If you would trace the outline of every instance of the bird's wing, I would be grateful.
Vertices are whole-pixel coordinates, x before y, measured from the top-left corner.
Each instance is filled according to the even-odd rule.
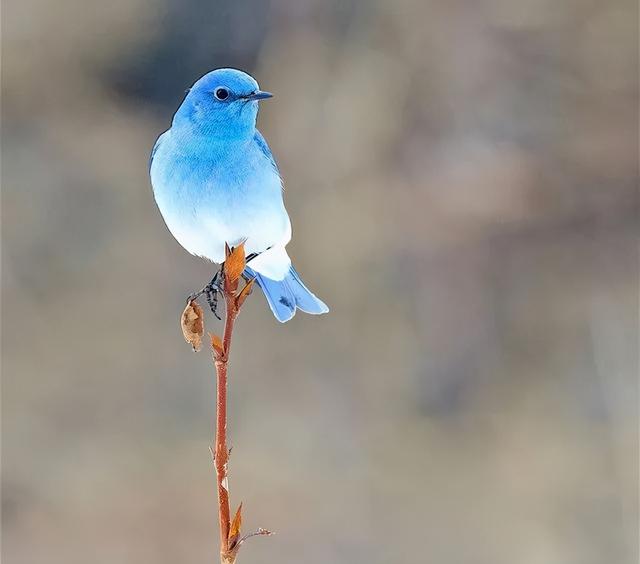
[[[266,141],[260,132],[256,129],[254,140],[261,151],[270,161],[275,171],[279,174],[278,166],[274,157],[270,150]]]
[[[162,142],[163,138],[167,135],[168,131],[166,131],[158,137],[150,155],[148,166],[150,172],[153,161],[155,155]]]

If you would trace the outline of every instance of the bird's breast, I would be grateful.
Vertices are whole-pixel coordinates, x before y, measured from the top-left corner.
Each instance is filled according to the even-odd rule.
[[[280,177],[270,161],[258,148],[249,143],[221,147],[185,142],[162,143],[155,154],[151,169],[151,176],[156,200],[168,228],[179,242],[190,252],[220,262],[224,259],[224,243],[232,245],[246,239],[247,252],[261,252],[273,245],[286,244],[290,237],[290,222],[283,203]]]

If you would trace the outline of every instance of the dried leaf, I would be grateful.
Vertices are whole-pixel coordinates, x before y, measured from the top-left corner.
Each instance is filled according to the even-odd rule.
[[[238,246],[234,247],[230,254],[227,257],[224,264],[224,272],[225,276],[230,283],[234,283],[238,281],[244,270],[246,265],[245,257],[244,242],[241,242]]]
[[[231,523],[228,539],[230,548],[233,548],[239,540],[240,536],[242,521],[242,504],[241,502]]]
[[[255,278],[249,281],[244,287],[239,294],[236,299],[236,307],[239,309],[243,304],[247,297],[251,294],[255,280]]]
[[[202,337],[204,333],[204,319],[203,310],[196,301],[190,301],[185,308],[181,317],[181,326],[184,337],[187,342],[192,345],[193,351],[198,351],[201,349],[202,341]]]
[[[211,342],[211,346],[214,352],[216,359],[221,359],[224,355],[224,348],[222,340],[217,334],[209,333],[210,338]]]

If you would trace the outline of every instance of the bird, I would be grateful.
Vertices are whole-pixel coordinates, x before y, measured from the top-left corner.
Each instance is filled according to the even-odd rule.
[[[182,247],[192,254],[219,264],[224,262],[226,245],[232,248],[244,242],[248,262],[244,274],[247,279],[254,279],[264,294],[272,312],[278,321],[285,322],[291,319],[298,309],[311,314],[323,314],[329,311],[328,306],[307,288],[291,263],[286,247],[292,236],[291,222],[284,205],[282,180],[278,166],[265,139],[256,127],[259,103],[272,97],[271,93],[261,90],[253,77],[238,69],[222,68],[211,71],[200,78],[186,92],[184,99],[173,117],[170,128],[159,136],[151,152],[149,170],[155,201],[169,231]]]

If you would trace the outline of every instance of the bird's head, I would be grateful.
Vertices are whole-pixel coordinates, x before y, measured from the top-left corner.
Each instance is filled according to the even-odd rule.
[[[227,140],[238,140],[254,137],[259,101],[272,97],[272,94],[260,90],[258,84],[252,76],[235,69],[225,68],[215,70],[203,76],[189,89],[183,102],[174,117],[173,124],[176,128],[189,128],[192,133],[200,134],[214,139]]]

